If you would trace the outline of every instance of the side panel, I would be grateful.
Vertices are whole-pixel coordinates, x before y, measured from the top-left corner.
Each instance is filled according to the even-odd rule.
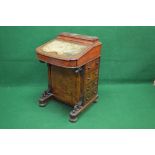
[[[51,75],[52,81],[51,79],[52,85],[52,93],[53,93],[55,98],[64,102],[72,106],[73,106],[78,102],[79,102],[81,95],[81,88],[80,88],[82,80],[81,79],[80,73],[75,73],[75,69],[62,68],[62,67],[55,66],[51,66]]]

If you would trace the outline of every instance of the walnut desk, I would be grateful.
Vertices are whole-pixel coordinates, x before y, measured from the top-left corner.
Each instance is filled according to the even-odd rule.
[[[62,33],[54,39],[42,45],[36,49],[37,58],[42,62],[47,63],[48,69],[48,89],[44,92],[42,96],[39,100],[39,105],[44,107],[49,99],[56,99],[73,107],[73,109],[70,113],[70,121],[74,123],[77,119],[77,116],[86,108],[92,103],[97,101],[98,95],[98,82],[99,70],[100,58],[101,42],[99,42],[98,38],[94,37],[76,34],[68,33]]]

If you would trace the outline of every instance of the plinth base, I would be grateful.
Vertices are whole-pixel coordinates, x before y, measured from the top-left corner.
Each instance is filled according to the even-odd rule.
[[[50,90],[46,90],[48,91],[44,91],[44,93],[43,93],[41,98],[39,100],[39,106],[41,107],[45,107],[47,105],[47,101],[51,98],[52,98],[53,95]]]
[[[70,112],[69,117],[69,121],[72,122],[76,122],[78,119],[79,114],[89,106],[90,104],[95,103],[96,103],[98,99],[98,95],[97,95],[94,97],[89,101],[83,105],[81,104],[80,106],[79,104],[75,105],[72,111]],[[48,91],[44,91],[44,93],[43,93],[41,98],[39,100],[39,106],[41,107],[45,107],[47,105],[47,101],[53,97],[54,95],[51,91],[47,90]]]
[[[82,105],[78,106],[80,105],[75,105],[72,111],[70,112],[69,119],[70,122],[76,122],[78,118],[78,115],[90,105],[93,103],[96,103],[98,98],[98,94],[97,96],[93,97],[91,100],[86,103],[87,104]]]

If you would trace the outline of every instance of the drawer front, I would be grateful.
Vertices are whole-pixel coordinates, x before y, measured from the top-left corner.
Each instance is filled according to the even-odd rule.
[[[100,58],[98,58],[90,62],[85,65],[85,72],[87,73],[93,71],[97,68],[99,68]]]
[[[98,79],[98,73],[99,71],[97,67],[94,71],[91,71],[86,74],[85,75],[84,81],[86,85],[90,85],[88,84],[92,82],[93,81],[94,81]]]
[[[99,68],[99,66],[100,59],[99,58],[97,59],[92,61],[85,65],[84,83],[84,103],[86,103],[90,100],[95,96],[97,95],[98,85]]]
[[[98,84],[98,80],[97,79],[91,82],[87,85],[85,85],[86,87],[85,86],[84,97],[84,102],[89,102],[87,101],[91,100],[91,98],[95,96],[96,95],[97,95]]]

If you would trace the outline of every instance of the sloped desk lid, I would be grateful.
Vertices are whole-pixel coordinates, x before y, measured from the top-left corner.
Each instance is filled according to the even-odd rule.
[[[57,38],[46,43],[37,48],[36,49],[37,54],[39,59],[46,62],[49,63],[49,61],[47,62],[47,59],[51,59],[50,63],[53,64],[55,64],[56,60],[58,63],[59,59],[61,63],[61,61],[68,61],[70,62],[74,60],[78,60],[79,59],[93,48],[96,46],[101,45],[101,43],[99,42],[97,37],[93,37],[76,34],[66,33],[61,33]],[[60,64],[60,66],[62,65],[63,67],[63,64]],[[71,68],[72,66],[72,64],[71,63]],[[57,62],[56,66],[58,64]],[[75,65],[73,65],[73,66],[77,66]],[[46,61],[45,59],[46,57]]]
[[[85,50],[89,48],[89,46],[73,42],[65,41],[58,39],[54,39],[56,40],[49,41],[49,42],[45,44],[40,47],[40,50],[38,50],[39,53],[50,57],[54,57],[55,58],[68,60],[74,58],[83,54]]]

